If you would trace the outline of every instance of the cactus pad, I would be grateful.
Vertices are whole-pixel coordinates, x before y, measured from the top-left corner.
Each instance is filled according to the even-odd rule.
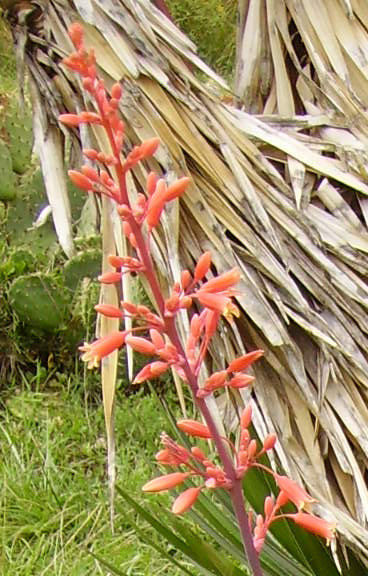
[[[26,325],[37,332],[55,332],[60,330],[68,317],[68,304],[64,289],[50,276],[46,274],[31,274],[18,277],[11,285],[9,291],[9,301],[13,311],[16,315],[21,323]]]
[[[2,130],[11,156],[13,171],[17,173],[22,174],[26,171],[29,166],[31,158],[33,137],[32,132],[32,118],[30,109],[27,108],[22,112],[15,101],[9,101],[5,108]]]
[[[12,161],[10,153],[8,148],[5,142],[0,138],[0,200],[5,201],[13,200],[16,195],[16,179],[12,169]]]
[[[78,254],[67,262],[64,267],[63,273],[65,285],[71,290],[75,290],[78,284],[83,278],[87,277],[92,279],[97,277],[101,269],[101,251],[97,250],[87,250],[79,254]]]
[[[7,221],[4,227],[4,231],[9,244],[13,246],[25,246],[35,254],[43,254],[54,246],[57,247],[57,239],[51,219],[38,228],[34,228],[33,225],[43,207],[47,204],[41,171],[37,170],[29,180],[19,188],[16,199],[9,205]]]

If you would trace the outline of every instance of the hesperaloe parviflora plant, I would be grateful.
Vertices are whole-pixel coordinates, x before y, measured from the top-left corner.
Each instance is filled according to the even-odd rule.
[[[105,195],[116,202],[124,233],[130,244],[133,256],[111,256],[109,260],[114,271],[99,276],[100,283],[118,284],[126,272],[144,274],[156,301],[157,313],[152,312],[148,307],[123,300],[120,308],[102,304],[95,307],[99,314],[122,319],[128,317],[134,320],[133,328],[115,332],[82,347],[83,357],[90,367],[97,366],[102,359],[116,350],[126,345],[143,354],[154,357],[136,376],[134,382],[139,383],[155,378],[173,368],[190,389],[203,421],[181,420],[176,423],[182,432],[192,437],[210,439],[216,448],[216,459],[211,459],[196,445],[189,450],[164,434],[162,438],[163,448],[155,457],[159,463],[177,470],[151,480],[143,488],[143,492],[157,492],[177,488],[190,478],[191,484],[174,501],[172,508],[173,514],[182,514],[194,505],[202,490],[224,489],[229,493],[237,520],[248,564],[254,576],[262,576],[259,557],[268,530],[271,524],[281,518],[287,518],[311,532],[329,540],[334,539],[334,525],[309,513],[306,509],[313,501],[306,491],[286,476],[278,474],[260,462],[260,458],[275,446],[276,436],[270,433],[260,448],[249,432],[253,414],[249,404],[241,414],[238,446],[221,435],[207,405],[206,397],[225,387],[240,389],[248,386],[254,379],[245,372],[251,364],[263,355],[263,351],[256,350],[236,358],[223,370],[215,372],[200,386],[199,374],[211,340],[223,315],[228,322],[239,313],[232,299],[237,293],[235,287],[240,278],[240,271],[236,268],[207,280],[211,265],[211,254],[207,251],[199,258],[193,273],[183,270],[180,282],[175,283],[168,299],[163,296],[152,262],[150,251],[150,238],[153,229],[159,225],[161,215],[167,203],[181,196],[189,184],[190,179],[184,176],[169,186],[153,172],[148,174],[145,193],[139,193],[133,206],[127,194],[126,175],[137,163],[154,155],[159,145],[158,138],[149,139],[136,147],[123,159],[124,124],[118,112],[122,91],[120,84],[114,84],[108,94],[103,81],[98,78],[94,53],[85,49],[83,41],[83,28],[77,23],[70,27],[69,34],[76,51],[62,62],[81,76],[84,90],[89,93],[96,105],[96,112],[85,111],[78,114],[62,114],[59,120],[69,126],[77,126],[84,123],[102,126],[109,140],[112,153],[107,155],[95,149],[83,149],[84,156],[96,164],[95,168],[88,164],[82,166],[81,171],[70,170],[69,175],[74,184],[87,191]],[[242,484],[247,473],[251,468],[259,468],[272,475],[279,490],[277,497],[266,496],[263,512],[256,515],[245,506]],[[191,314],[189,337],[184,343],[179,336],[176,323],[177,313],[183,309],[190,311],[195,303],[198,311]],[[281,508],[288,503],[295,505],[296,511],[292,513],[282,513]]]

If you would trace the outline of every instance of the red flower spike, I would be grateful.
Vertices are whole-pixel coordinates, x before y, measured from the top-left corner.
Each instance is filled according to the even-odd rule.
[[[88,178],[79,172],[74,170],[68,170],[68,175],[72,182],[78,187],[85,190],[89,191],[93,190],[93,186],[94,186],[93,182]]]
[[[329,543],[335,536],[336,526],[332,523],[312,515],[305,513],[299,512],[295,514],[290,514],[284,515],[293,520],[296,524],[300,526],[306,530],[325,539]]]
[[[248,428],[251,422],[252,418],[252,409],[251,404],[248,404],[244,409],[241,416],[240,423],[241,427],[243,430]]]
[[[168,202],[173,200],[182,195],[186,190],[191,180],[187,177],[182,177],[168,187],[167,190],[165,197],[165,202]]]
[[[309,495],[306,491],[295,482],[286,476],[275,474],[274,477],[278,486],[280,490],[284,491],[287,495],[290,501],[294,503],[296,507],[300,510],[311,503],[316,502],[316,500]]]
[[[94,169],[89,165],[83,165],[81,169],[82,172],[86,177],[95,182],[99,182],[99,176],[96,170]]]
[[[211,264],[211,254],[208,250],[207,252],[203,253],[201,257],[199,259],[195,268],[194,275],[194,281],[197,282],[203,279],[206,275],[210,268]]]
[[[152,355],[156,353],[156,348],[154,344],[148,340],[144,338],[128,335],[126,338],[126,344],[127,344],[136,351],[142,354],[148,355]]]
[[[201,288],[201,291],[212,293],[222,292],[231,288],[240,281],[240,271],[236,266],[233,269],[207,281]]]
[[[155,172],[150,172],[147,177],[146,184],[146,189],[148,196],[152,196],[155,191],[158,178],[158,177]]]
[[[68,29],[68,33],[71,40],[76,50],[80,50],[82,48],[83,42],[83,27],[78,23],[72,23]]]
[[[250,365],[264,354],[264,350],[255,350],[232,361],[229,365],[227,369],[228,372],[240,372],[246,370]]]
[[[254,377],[246,374],[236,374],[235,376],[228,381],[228,386],[235,389],[240,389],[249,386],[249,384],[253,382],[254,381]]]
[[[78,126],[82,123],[82,122],[79,115],[73,114],[60,114],[58,118],[59,122],[71,127]]]
[[[222,370],[214,373],[205,381],[203,388],[207,391],[212,391],[219,388],[223,387],[227,377],[227,373],[226,370]]]
[[[122,275],[120,272],[107,272],[103,274],[98,276],[98,281],[103,284],[114,284],[120,282]]]
[[[155,478],[147,483],[142,487],[142,491],[147,492],[156,492],[169,490],[183,483],[190,475],[190,473],[175,472],[173,473]]]
[[[83,361],[88,363],[88,368],[92,368],[97,367],[101,359],[123,346],[125,343],[126,332],[116,331],[118,332],[113,332],[102,338],[90,344],[86,343],[78,349],[85,353],[81,357]]]
[[[200,487],[191,487],[186,490],[179,495],[174,502],[172,508],[172,512],[178,515],[182,514],[192,507],[199,495],[202,488]]]
[[[183,419],[185,420],[180,420],[176,423],[178,428],[187,435],[202,438],[208,438],[206,439],[212,438],[212,434],[206,425],[200,422],[193,420]]]
[[[123,315],[122,311],[118,308],[114,306],[105,304],[100,304],[95,306],[95,308],[96,312],[104,316],[112,318],[121,318],[124,316]]]
[[[169,367],[168,363],[160,361],[156,361],[146,365],[136,376],[132,384],[139,384],[147,380],[156,378],[165,372],[166,372]]]

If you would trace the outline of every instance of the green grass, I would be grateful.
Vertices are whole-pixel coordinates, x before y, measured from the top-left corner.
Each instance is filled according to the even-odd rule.
[[[232,77],[235,63],[236,23],[237,0],[167,0],[168,6],[175,22],[197,45],[199,55],[220,74],[230,81]]]
[[[0,415],[0,476],[2,480],[0,491],[0,576],[40,576],[63,575],[74,576],[107,574],[106,570],[88,551],[107,559],[127,575],[142,576],[175,575],[176,571],[152,549],[139,542],[131,526],[131,511],[118,501],[114,535],[110,531],[106,475],[106,456],[103,415],[101,406],[90,404],[82,385],[66,378],[49,383],[49,391],[18,389],[3,399]],[[136,497],[141,498],[140,488],[152,475],[153,454],[157,450],[159,433],[165,428],[165,421],[152,396],[139,394],[127,398],[120,393],[116,409],[116,428],[118,483]]]

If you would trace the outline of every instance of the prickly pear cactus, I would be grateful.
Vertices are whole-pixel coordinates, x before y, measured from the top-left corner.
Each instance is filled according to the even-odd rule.
[[[16,194],[16,179],[14,173],[12,169],[12,162],[10,153],[8,147],[4,141],[0,138],[0,201],[9,201],[14,199]]]
[[[33,137],[32,132],[32,118],[30,109],[25,106],[23,111],[19,108],[15,99],[10,99],[3,106],[3,120],[1,130],[2,136],[8,146],[11,158],[13,171],[19,174],[23,174],[28,169],[31,159]]]
[[[16,199],[10,204],[8,209],[7,220],[4,226],[4,232],[7,238],[8,243],[12,246],[25,246],[36,255],[51,251],[57,247],[57,239],[52,222],[51,215],[44,223],[36,222],[41,212],[47,205],[47,200],[45,193],[41,171],[37,169],[29,180],[23,183],[18,190]]]
[[[77,255],[64,264],[63,275],[66,288],[67,287],[71,290],[75,290],[80,282],[86,277],[92,279],[96,278],[101,269],[101,251],[97,250],[85,250],[85,251]]]
[[[56,332],[62,329],[69,317],[69,313],[68,304],[64,289],[49,275],[40,273],[21,276],[16,279],[11,285],[9,291],[9,302],[13,311],[21,323],[30,327],[35,331],[51,333]]]

